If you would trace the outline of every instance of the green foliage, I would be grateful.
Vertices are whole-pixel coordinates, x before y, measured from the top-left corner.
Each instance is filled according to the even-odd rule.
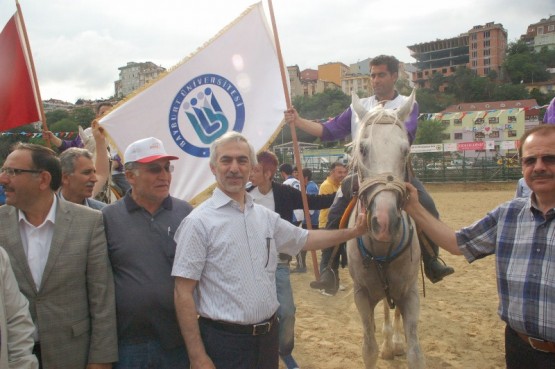
[[[74,121],[76,121],[78,125],[82,126],[84,129],[90,127],[92,121],[95,117],[95,113],[94,110],[89,107],[80,107],[72,110],[70,114]]]
[[[530,95],[526,89],[523,84],[504,84],[495,86],[494,92],[491,101],[516,100],[526,99],[530,98]]]
[[[425,113],[434,113],[439,112],[445,109],[449,106],[457,103],[457,101],[453,95],[448,93],[443,93],[435,92],[430,89],[421,88],[417,90],[416,97],[417,101],[419,105],[419,111]]]
[[[550,78],[550,74],[546,69],[549,64],[555,64],[555,54],[547,50],[535,53],[524,41],[520,40],[509,44],[507,56],[503,64],[503,66],[511,82],[515,84],[523,82],[525,83],[546,81]]]
[[[321,93],[316,94],[310,97],[304,96],[298,96],[293,99],[293,104],[296,108],[300,116],[307,119],[319,119],[326,118],[338,115],[350,105],[351,98],[340,90],[336,89],[329,89]]]
[[[70,111],[59,109],[46,113],[46,118],[49,130],[58,132],[64,130],[60,128],[65,126],[71,128],[66,131],[76,132],[79,126],[83,127],[84,129],[90,127],[92,121],[95,117],[95,111],[89,107],[78,107]],[[63,120],[64,124],[57,124]],[[72,126],[67,122],[73,122]]]
[[[57,110],[46,112],[46,120],[49,125],[66,118],[69,118],[70,116],[69,112],[66,110],[57,109]]]
[[[74,132],[78,131],[78,125],[73,119],[69,118],[63,118],[65,119],[60,120],[53,124],[49,124],[49,129],[53,132]]]
[[[426,120],[418,122],[418,127],[416,136],[414,144],[428,144],[443,143],[442,134],[446,127],[439,121],[435,120]]]

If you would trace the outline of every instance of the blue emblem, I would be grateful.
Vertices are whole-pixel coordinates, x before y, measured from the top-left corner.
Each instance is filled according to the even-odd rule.
[[[238,132],[242,132],[245,121],[245,108],[243,99],[239,91],[227,78],[214,74],[205,74],[193,78],[182,87],[176,95],[171,105],[169,116],[169,130],[176,144],[184,151],[196,157],[209,157],[211,143],[231,129]]]

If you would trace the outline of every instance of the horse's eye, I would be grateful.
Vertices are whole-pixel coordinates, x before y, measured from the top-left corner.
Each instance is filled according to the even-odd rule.
[[[361,145],[359,149],[361,155],[363,156],[367,156],[368,151],[367,150],[366,146]]]

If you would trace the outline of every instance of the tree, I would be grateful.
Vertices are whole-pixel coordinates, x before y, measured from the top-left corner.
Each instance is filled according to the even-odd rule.
[[[293,100],[293,104],[296,108],[300,116],[307,119],[319,119],[331,117],[339,114],[347,108],[350,104],[351,98],[340,90],[336,89],[328,89],[321,93],[316,94],[310,97],[302,96],[295,97]]]
[[[448,93],[439,93],[435,92],[430,89],[421,88],[417,90],[416,97],[417,101],[419,105],[419,111],[423,113],[436,113],[441,111],[445,109],[449,106],[457,103],[457,101],[453,95]]]
[[[501,85],[497,85],[494,90],[492,100],[496,101],[511,100],[517,100],[526,99],[530,98],[530,96],[524,85],[520,84],[503,84]]]
[[[430,89],[435,92],[440,92],[440,89],[442,85],[446,82],[446,78],[441,73],[435,72],[434,72],[429,80],[430,85]]]
[[[503,64],[503,67],[513,84],[547,81],[550,77],[547,66],[544,62],[550,63],[553,62],[555,63],[555,59],[551,59],[555,56],[547,51],[538,53],[535,53],[524,41],[520,40],[514,43],[510,43],[508,49],[508,54]]]
[[[446,128],[440,121],[436,120],[424,120],[418,122],[418,127],[414,144],[428,144],[443,143],[443,133]]]
[[[465,67],[458,67],[453,75],[448,77],[448,85],[445,91],[451,93],[456,97],[458,101],[463,102],[470,102],[472,94],[472,81],[475,77],[475,73],[471,70]]]
[[[70,114],[71,118],[78,124],[84,128],[86,128],[90,127],[92,121],[95,117],[95,113],[94,110],[89,107],[80,107],[72,110]]]
[[[45,113],[46,117],[46,120],[48,125],[53,124],[60,120],[71,117],[70,116],[68,110],[57,109],[52,111]]]
[[[60,120],[53,124],[49,124],[49,129],[53,132],[74,132],[78,131],[78,129],[79,125],[73,119],[69,118],[65,118],[61,120]]]

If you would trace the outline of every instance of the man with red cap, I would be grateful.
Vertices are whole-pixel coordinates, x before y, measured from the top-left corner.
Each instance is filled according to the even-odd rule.
[[[191,205],[169,195],[173,169],[171,161],[179,158],[167,154],[161,141],[150,136],[130,144],[124,154],[126,179],[132,187],[122,199],[102,209],[104,218],[109,255],[113,269],[116,295],[119,360],[114,369],[125,369],[151,367],[161,369],[174,369],[189,368],[189,361],[176,317],[173,295],[174,291],[174,283],[171,272],[176,246],[173,238],[175,230],[192,209]]]

